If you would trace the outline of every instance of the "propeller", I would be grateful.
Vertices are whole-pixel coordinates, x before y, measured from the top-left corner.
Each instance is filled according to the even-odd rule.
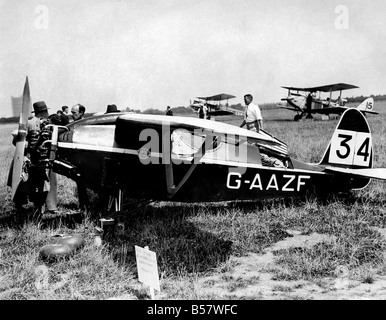
[[[12,182],[12,199],[14,199],[15,194],[21,180],[24,157],[26,139],[27,133],[27,129],[28,115],[31,109],[31,102],[29,84],[27,75],[26,79],[23,92],[22,105],[22,109],[20,115],[19,122],[18,131],[16,139],[16,147],[13,159]]]

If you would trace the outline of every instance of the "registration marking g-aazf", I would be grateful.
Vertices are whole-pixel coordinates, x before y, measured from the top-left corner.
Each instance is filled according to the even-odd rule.
[[[249,186],[249,190],[256,189],[263,191],[264,190],[272,190],[290,192],[296,191],[300,191],[301,187],[307,185],[305,180],[310,179],[310,175],[305,175],[283,174],[282,176],[284,183],[282,182],[279,184],[276,174],[272,174],[267,184],[265,185],[262,183],[261,178],[259,173],[255,174],[255,175],[252,181],[248,180],[241,180],[242,174],[238,172],[229,172],[227,178],[227,188],[232,189],[240,189],[243,183]]]

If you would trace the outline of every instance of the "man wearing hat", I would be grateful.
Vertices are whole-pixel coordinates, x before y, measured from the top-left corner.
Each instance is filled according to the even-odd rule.
[[[33,109],[35,109],[31,112],[34,113],[34,117],[32,119],[28,120],[28,131],[33,131],[35,130],[40,131],[40,128],[41,122],[47,119],[49,114],[48,113],[48,109],[44,101],[38,101],[33,104]]]
[[[34,113],[34,117],[28,121],[27,130],[27,142],[30,135],[30,140],[34,140],[33,137],[37,134],[40,138],[40,132],[42,128],[47,120],[49,115],[47,110],[49,109],[44,101],[38,101],[33,104]],[[44,191],[48,191],[45,203],[46,205],[45,210],[49,212],[53,212],[58,210],[57,205],[57,175],[50,168],[46,173],[49,178],[49,185],[46,183]]]
[[[23,193],[19,195],[15,203],[17,207],[27,204],[30,199],[38,207],[43,206],[45,200],[46,207],[46,211],[52,212],[57,210],[57,178],[55,173],[50,170],[47,171],[34,165],[38,164],[40,154],[38,148],[39,147],[38,143],[40,136],[40,132],[48,117],[48,109],[44,101],[38,101],[33,104],[33,111],[34,115],[33,118],[28,120],[27,125],[27,157],[30,159],[33,166],[29,169],[28,179],[25,183],[25,185],[22,189]],[[46,177],[49,177],[49,184],[47,181]],[[38,194],[34,191],[38,189]]]
[[[110,104],[112,105],[107,105],[106,113],[109,113],[120,112],[120,110],[117,110],[117,106],[114,104]]]

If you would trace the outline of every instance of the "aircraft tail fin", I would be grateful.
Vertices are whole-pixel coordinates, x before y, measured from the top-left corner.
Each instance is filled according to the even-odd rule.
[[[379,113],[373,110],[374,106],[374,99],[371,97],[363,101],[357,108],[360,112],[361,111],[365,113],[377,114]]]
[[[373,155],[372,138],[368,122],[362,112],[355,108],[349,108],[343,113],[339,122],[334,132],[329,144],[319,165],[323,165],[330,169],[334,168],[343,169],[342,173],[350,169],[351,173],[357,169],[371,169],[373,166]],[[358,176],[352,182],[353,188],[362,188],[368,184],[371,179]]]
[[[372,168],[373,162],[373,158],[372,137],[368,123],[364,115],[358,109],[350,108],[343,113],[339,122],[335,130],[328,146],[320,163],[322,165],[328,165],[346,168]]]

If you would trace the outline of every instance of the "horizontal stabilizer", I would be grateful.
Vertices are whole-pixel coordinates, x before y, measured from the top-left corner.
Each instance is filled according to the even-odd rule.
[[[357,177],[370,178],[385,180],[386,180],[386,168],[378,168],[358,169],[345,168],[335,167],[326,167],[325,169],[326,171],[342,173],[357,176]]]

